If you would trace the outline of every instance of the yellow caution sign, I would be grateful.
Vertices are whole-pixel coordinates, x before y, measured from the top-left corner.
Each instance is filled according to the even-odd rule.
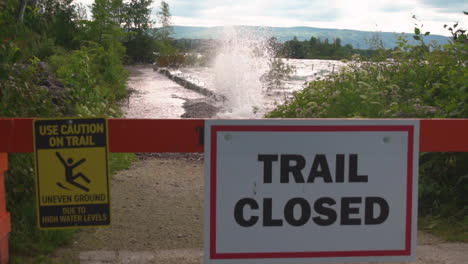
[[[110,225],[110,205],[108,171],[108,146],[107,121],[103,118],[74,118],[72,119],[35,119],[33,128],[36,166],[36,178],[38,218],[39,228],[56,228],[96,226]]]

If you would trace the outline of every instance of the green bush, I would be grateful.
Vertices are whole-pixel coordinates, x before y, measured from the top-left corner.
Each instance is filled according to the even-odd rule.
[[[381,62],[370,62],[357,59],[339,73],[322,80],[312,82],[303,90],[295,94],[294,99],[279,107],[270,113],[269,117],[368,117],[372,118],[381,117],[463,117],[468,115],[467,100],[467,69],[464,65],[467,55],[455,53],[451,50],[441,48],[435,51],[426,53],[423,59],[410,58],[400,52],[395,52],[392,60]]]
[[[184,64],[185,62],[186,56],[182,53],[179,52],[178,49],[173,46],[169,41],[159,40],[160,41],[156,41],[156,51],[155,56],[156,64],[161,67],[178,67]]]
[[[9,154],[9,169],[6,175],[6,181],[8,208],[11,214],[12,229],[10,235],[10,248],[13,253],[19,253],[22,255],[35,256],[49,251],[69,241],[75,230],[41,230],[37,228],[36,217],[36,207],[35,186],[33,166],[33,154]]]
[[[56,112],[61,107],[52,102],[52,97],[50,92],[46,87],[37,85],[34,81],[35,76],[38,74],[37,64],[34,59],[33,65],[18,65],[14,67],[10,65],[8,69],[9,75],[7,79],[0,82],[0,117],[16,117],[47,116]]]
[[[107,49],[94,43],[90,43],[89,47],[82,47],[80,50],[54,55],[50,59],[51,67],[58,77],[66,86],[71,88],[71,92],[72,100],[75,105],[75,110],[78,116],[90,116],[94,115],[109,116],[119,116],[119,111],[116,102],[127,96],[126,81],[128,74],[121,64],[123,54],[117,54],[111,48]]]
[[[132,38],[124,43],[127,52],[125,59],[127,64],[140,63],[153,63],[155,58],[156,44],[154,37],[144,34],[131,34]]]
[[[116,117],[121,116],[117,101],[125,97],[127,93],[126,86],[127,73],[122,66],[122,60],[125,50],[121,43],[108,41],[104,37],[102,44],[89,42],[82,46],[79,50],[69,51],[53,46],[50,41],[45,41],[43,47],[33,52],[45,58],[49,57],[49,66],[36,57],[26,60],[20,58],[25,55],[14,41],[5,42],[0,47],[2,51],[0,58],[2,65],[0,69],[0,117],[50,117],[73,116],[97,116]],[[9,169],[6,176],[8,210],[12,217],[12,230],[10,234],[10,243],[13,256],[37,256],[45,254],[69,241],[74,232],[73,230],[39,230],[36,223],[35,180],[32,154],[9,154]],[[112,168],[116,167],[116,163],[120,165],[129,163],[135,155],[127,154],[111,155]]]
[[[54,117],[79,115],[84,116],[119,116],[119,110],[116,101],[116,95],[108,95],[112,89],[125,89],[126,72],[122,72],[114,82],[121,85],[114,85],[106,80],[112,74],[105,75],[114,69],[100,70],[102,66],[96,64],[101,62],[104,55],[99,54],[103,49],[92,50],[86,49],[70,52],[65,52],[51,57],[51,70],[56,73],[63,85],[54,87],[42,85],[43,79],[54,79],[53,74],[45,69],[41,68],[39,59],[34,58],[27,64],[8,65],[9,77],[5,80],[0,81],[0,117]],[[6,182],[8,209],[11,213],[12,219],[12,230],[10,236],[10,244],[13,255],[34,256],[45,254],[58,246],[64,245],[70,239],[74,232],[73,230],[54,230],[50,231],[38,230],[36,222],[35,181],[33,161],[33,154],[10,154]],[[111,155],[112,170],[117,167],[128,166],[134,156],[130,154]]]
[[[402,38],[400,42],[400,48],[394,51],[389,59],[382,61],[364,61],[357,58],[343,70],[322,80],[309,83],[303,90],[294,94],[294,98],[270,112],[266,117],[277,118],[352,118],[356,117],[371,118],[451,118],[455,117],[468,118],[468,47],[465,36],[444,46],[434,44],[426,45],[423,40],[423,36],[419,34],[420,45],[411,46]],[[468,222],[468,195],[468,153],[423,153],[421,157],[420,172],[420,214],[438,216]]]
[[[36,1],[5,0],[0,3],[0,117],[51,117],[74,116],[94,116],[117,117],[121,115],[117,102],[127,96],[126,82],[128,75],[122,64],[126,49],[121,42],[124,34],[107,1],[98,1],[99,6],[95,11],[104,17],[95,15],[93,21],[83,21],[80,10],[71,0],[61,1],[40,1],[40,9]],[[40,256],[69,241],[73,231],[64,230],[50,231],[38,230],[36,223],[34,171],[32,154],[10,154],[6,182],[8,210],[12,218],[12,230],[10,234],[10,243],[13,256]],[[111,154],[110,158],[112,170],[124,168],[134,159],[134,154]],[[23,257],[11,259],[15,263],[23,263]],[[44,258],[40,257],[35,261],[45,263]]]

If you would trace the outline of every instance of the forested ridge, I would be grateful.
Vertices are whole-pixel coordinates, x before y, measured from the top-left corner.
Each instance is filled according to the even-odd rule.
[[[270,36],[275,38],[282,43],[292,40],[295,36],[298,41],[308,41],[312,38],[320,39],[323,41],[327,38],[331,44],[336,39],[341,39],[343,46],[351,45],[355,48],[364,50],[373,48],[372,40],[377,38],[381,40],[384,48],[389,49],[396,47],[396,43],[401,33],[398,28],[393,32],[380,32],[377,27],[375,31],[363,31],[343,29],[320,28],[308,27],[281,27],[247,26],[235,26],[236,29],[252,32],[257,32],[262,36]],[[174,33],[173,37],[176,39],[198,39],[202,40],[215,39],[221,39],[224,33],[224,27],[204,27],[182,26],[174,26]],[[431,35],[427,38],[429,42],[436,41],[441,44],[446,44],[448,41],[448,37],[437,35]],[[413,34],[407,34],[411,39]],[[416,41],[411,41],[411,44],[416,44]]]

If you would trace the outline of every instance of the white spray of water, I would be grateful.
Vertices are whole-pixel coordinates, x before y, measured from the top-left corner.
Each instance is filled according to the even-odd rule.
[[[267,45],[267,39],[266,34],[262,34],[257,31],[255,32],[239,27],[226,27],[224,31],[225,37],[214,63],[214,73],[215,75],[213,87],[220,94],[224,95],[227,99],[224,103],[223,112],[218,114],[218,117],[225,118],[244,118],[259,117],[263,114],[261,110],[265,101],[265,96],[263,84],[261,78],[268,69],[270,60],[272,55]]]

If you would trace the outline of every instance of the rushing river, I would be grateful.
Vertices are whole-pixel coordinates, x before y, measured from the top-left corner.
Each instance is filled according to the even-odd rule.
[[[131,75],[127,84],[131,92],[128,100],[124,105],[125,118],[147,118],[168,119],[179,118],[184,112],[183,105],[186,100],[201,99],[205,96],[184,88],[158,73],[154,72],[151,65],[145,66],[135,66],[129,68]]]
[[[269,69],[263,64],[254,63],[255,68],[245,60],[243,65],[225,63],[220,69],[219,64],[212,67],[183,68],[176,70],[172,70],[171,73],[193,83],[227,97],[226,102],[218,102],[216,106],[221,108],[218,118],[259,118],[279,104],[290,98],[293,92],[302,89],[307,82],[314,81],[340,69],[346,64],[340,61],[324,60],[295,60],[291,59],[283,61],[294,67],[295,71],[283,83],[281,89],[267,93],[259,80]],[[124,108],[127,118],[179,118],[184,112],[183,104],[188,100],[202,100],[210,101],[204,96],[184,88],[162,75],[154,71],[152,67],[148,66],[130,67],[131,75],[127,84],[133,92]]]

